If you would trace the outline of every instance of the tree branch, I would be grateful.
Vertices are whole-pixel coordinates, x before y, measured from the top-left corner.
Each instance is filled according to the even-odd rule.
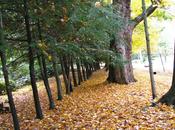
[[[144,13],[141,14],[132,20],[132,27],[135,28],[144,18]],[[156,10],[158,6],[156,5],[151,5],[147,8],[146,12],[147,16],[149,16]]]
[[[27,40],[25,39],[13,38],[5,38],[5,40],[14,41],[23,42],[27,42]]]
[[[8,64],[7,63],[7,67],[10,67],[10,65],[19,64],[17,63],[21,60],[24,61],[22,58],[25,56],[27,56],[27,53],[24,53],[24,54],[18,57],[14,60],[12,61]]]

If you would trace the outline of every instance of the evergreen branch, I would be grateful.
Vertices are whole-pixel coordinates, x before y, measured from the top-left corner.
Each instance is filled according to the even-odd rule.
[[[27,42],[27,40],[25,39],[11,38],[5,38],[5,40],[14,41],[23,42]]]

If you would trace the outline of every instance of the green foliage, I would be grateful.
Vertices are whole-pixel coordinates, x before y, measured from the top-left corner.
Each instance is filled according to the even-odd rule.
[[[5,94],[6,94],[6,87],[5,83],[1,81],[0,84],[0,95]],[[10,81],[10,86],[9,86],[12,91],[16,90],[17,88],[15,85],[14,81]]]
[[[144,23],[140,23],[135,29],[133,33],[133,38],[132,36],[133,42],[133,53],[137,53],[142,50],[146,50],[146,46],[145,42],[146,42],[144,37],[145,37],[144,29],[143,24]],[[150,37],[151,47],[152,51],[156,51],[157,49],[158,41],[159,37],[159,33],[161,30],[156,28],[155,26],[151,24],[151,21],[149,21],[150,25],[149,23],[150,27],[149,25],[150,33]]]

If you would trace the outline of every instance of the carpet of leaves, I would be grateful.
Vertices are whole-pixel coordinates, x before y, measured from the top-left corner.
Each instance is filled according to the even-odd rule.
[[[35,112],[31,89],[27,87],[18,91],[14,93],[17,110],[20,122],[21,130],[67,130],[78,129],[76,130],[85,129],[89,130],[114,129],[119,129],[121,130],[126,129],[130,130],[155,129],[159,130],[164,129],[170,130],[175,129],[175,112],[173,108],[168,106],[159,104],[158,106],[154,107],[149,107],[151,100],[151,92],[148,72],[140,71],[135,71],[137,82],[127,85],[108,84],[106,81],[107,75],[105,71],[101,70],[94,73],[90,80],[86,81],[82,85],[75,88],[73,93],[69,96],[65,95],[62,101],[55,100],[56,109],[52,110],[48,110],[48,103],[46,93],[43,86],[42,82],[38,83],[40,99],[43,110],[44,115],[44,119],[42,120],[35,119]],[[158,98],[159,98],[168,90],[171,83],[171,75],[164,74],[164,75],[159,74],[155,75]],[[12,123],[11,114],[0,114],[0,130],[13,129]],[[50,79],[50,83],[52,87],[53,96],[56,100],[56,88],[54,79]]]

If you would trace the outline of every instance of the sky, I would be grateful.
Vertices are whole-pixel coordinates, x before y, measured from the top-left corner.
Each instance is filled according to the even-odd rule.
[[[161,32],[159,40],[161,43],[161,41],[165,42],[164,41],[168,44],[169,44],[169,46],[173,48],[174,47],[175,37],[175,5],[173,5],[166,11],[171,14],[172,18],[172,20],[169,20],[163,21],[159,23],[161,27],[164,27],[164,30]],[[174,2],[175,2],[175,0],[170,0]]]

